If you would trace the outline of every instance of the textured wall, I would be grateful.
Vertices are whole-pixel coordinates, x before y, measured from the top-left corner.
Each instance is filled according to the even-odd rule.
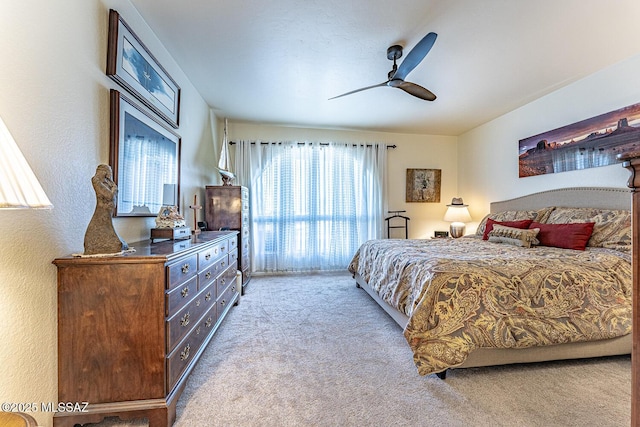
[[[202,198],[204,184],[216,183],[217,175],[211,170],[215,162],[208,107],[128,0],[25,0],[0,2],[0,55],[3,65],[0,74],[0,113],[54,205],[51,211],[0,211],[0,398],[0,402],[57,402],[57,313],[56,270],[51,261],[57,257],[83,251],[83,236],[96,204],[90,180],[98,163],[108,163],[109,147],[109,89],[118,87],[105,73],[108,20],[108,8],[117,9],[182,88],[182,112],[179,133],[182,137],[183,168],[182,179],[184,200],[199,192]],[[147,237],[154,219],[132,218],[117,218],[114,223],[120,235],[129,242]],[[51,425],[52,413],[35,413],[40,425]],[[186,218],[192,221],[190,210]]]
[[[472,215],[481,219],[488,211],[490,201],[512,198],[533,192],[565,187],[581,186],[625,187],[629,172],[618,164],[602,167],[522,178],[518,178],[518,140],[640,102],[640,56],[636,56],[580,80],[479,127],[459,137],[459,188],[462,195],[468,198]]]

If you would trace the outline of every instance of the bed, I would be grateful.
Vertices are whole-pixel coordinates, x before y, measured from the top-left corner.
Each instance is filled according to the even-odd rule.
[[[413,354],[418,373],[422,375],[435,374],[444,379],[448,369],[629,354],[631,350],[632,298],[631,241],[631,194],[629,189],[580,187],[546,191],[491,204],[489,214],[481,221],[475,234],[457,239],[384,239],[365,242],[355,254],[348,268],[357,282],[401,327]]]

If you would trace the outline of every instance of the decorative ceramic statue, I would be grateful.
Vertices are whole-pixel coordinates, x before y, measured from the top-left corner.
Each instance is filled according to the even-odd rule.
[[[117,193],[117,186],[113,180],[111,166],[104,164],[99,164],[91,181],[96,194],[96,207],[92,218],[85,233],[84,243],[85,255],[106,254],[110,254],[119,253],[128,249],[128,245],[118,235],[113,226],[112,217],[116,203]]]
[[[172,228],[185,227],[186,225],[184,218],[178,211],[177,206],[163,206],[160,210],[155,220],[157,228]]]

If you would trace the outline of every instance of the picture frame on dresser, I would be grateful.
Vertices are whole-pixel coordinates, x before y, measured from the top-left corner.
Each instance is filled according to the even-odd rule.
[[[110,9],[109,14],[109,26],[106,74],[117,82],[174,128],[179,128],[179,117],[181,89],[151,53],[116,10]]]
[[[131,100],[112,88],[110,94],[110,166],[112,167],[114,180],[118,187],[117,201],[114,216],[130,216],[143,217],[156,216],[164,204],[164,189],[166,185],[171,184],[176,193],[171,200],[180,201],[181,137],[160,121],[141,109]]]

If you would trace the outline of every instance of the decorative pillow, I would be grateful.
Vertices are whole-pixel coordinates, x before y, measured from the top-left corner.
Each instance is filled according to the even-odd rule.
[[[533,222],[531,219],[527,219],[515,221],[505,221],[501,222],[488,218],[486,222],[485,229],[482,239],[484,240],[488,240],[489,234],[492,230],[495,225],[500,225],[508,227],[516,228],[521,229],[525,229],[529,228],[529,225]]]
[[[567,223],[594,222],[595,224],[592,234],[587,246],[592,247],[599,247],[613,249],[629,253],[631,252],[631,242],[632,238],[631,229],[631,210],[625,210],[600,209],[592,208],[577,208],[557,207],[548,217],[546,221],[538,221],[549,223]]]
[[[476,236],[483,237],[485,233],[486,223],[488,219],[491,219],[498,222],[516,221],[528,219],[533,221],[544,222],[544,220],[555,207],[548,207],[538,210],[515,210],[498,212],[486,215],[481,222],[480,222],[476,231]]]
[[[536,237],[540,229],[534,228],[526,229],[510,227],[497,224],[493,224],[493,228],[488,235],[488,241],[496,243],[505,243],[517,246],[528,248],[539,243],[538,239]]]
[[[584,250],[592,234],[595,222],[575,223],[551,224],[545,224],[534,222],[529,226],[530,230],[535,228],[539,229],[538,238],[540,245],[579,250]]]

